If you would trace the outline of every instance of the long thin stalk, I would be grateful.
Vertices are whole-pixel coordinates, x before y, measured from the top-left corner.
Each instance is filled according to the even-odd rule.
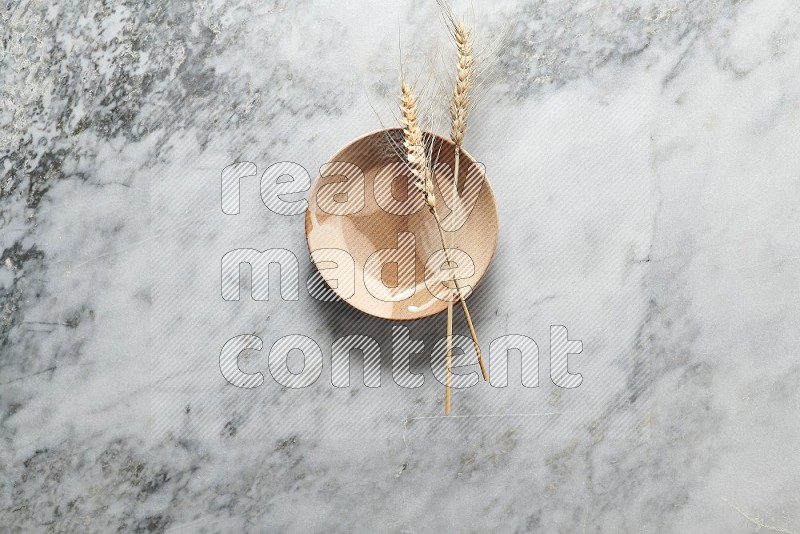
[[[451,138],[454,144],[454,180],[452,194],[452,204],[455,208],[455,202],[458,195],[458,179],[460,164],[460,151],[466,128],[468,111],[470,103],[470,89],[474,80],[473,63],[473,50],[469,32],[463,23],[456,22],[446,4],[441,4],[452,25],[452,35],[455,41],[458,54],[456,82],[450,107],[451,125]],[[446,376],[450,376],[451,370],[449,365],[451,361],[452,343],[448,343],[448,351],[446,359]],[[452,331],[452,312],[453,304],[451,300],[448,304],[448,331]],[[485,368],[478,352],[479,361],[485,381],[487,379]],[[465,307],[465,316],[469,316]]]
[[[456,278],[452,279],[458,293],[458,299],[461,304],[470,333],[479,364],[481,369],[481,373],[484,381],[488,381],[488,375],[483,360],[477,336],[465,299],[462,289]],[[446,261],[450,264],[451,262],[446,245],[440,219],[434,206],[429,208],[436,221]]]
[[[450,415],[450,405],[452,374],[452,342],[453,320],[453,309],[454,305],[452,299],[448,300],[447,315],[447,347],[445,371],[446,375],[445,414]],[[451,206],[455,207],[456,198],[458,195],[458,179],[459,169],[460,149],[456,145],[455,152],[454,177],[451,198]],[[451,236],[451,243],[454,245],[455,237]]]
[[[434,192],[433,172],[430,158],[426,155],[423,143],[423,134],[418,122],[418,118],[416,101],[411,88],[406,82],[401,80],[401,104],[404,140],[404,144],[408,166],[416,178],[415,184],[423,196],[424,200],[435,220],[441,243],[443,252],[448,265],[452,264],[448,251],[440,218],[436,209],[436,198]],[[483,378],[487,382],[488,377],[477,337],[462,289],[456,278],[452,278],[467,322]],[[450,346],[449,354],[453,354]],[[451,342],[453,336],[449,336]]]
[[[446,380],[445,387],[445,415],[450,415],[451,411],[451,398],[452,394],[451,390],[452,384],[452,373],[451,369],[452,365],[452,346],[453,324],[452,320],[453,316],[453,309],[452,302],[449,302],[448,309],[447,336],[447,351],[445,363]]]

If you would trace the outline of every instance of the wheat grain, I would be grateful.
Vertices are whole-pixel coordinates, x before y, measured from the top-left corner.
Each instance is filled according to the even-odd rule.
[[[401,83],[401,105],[404,139],[404,144],[408,165],[415,178],[415,185],[424,196],[425,203],[431,211],[435,210],[436,203],[433,191],[433,183],[431,167],[423,142],[423,132],[419,125],[416,100],[410,86],[405,82]]]
[[[456,82],[450,107],[451,125],[451,139],[455,143],[457,151],[462,145],[467,123],[467,115],[470,103],[470,90],[474,79],[473,66],[473,49],[469,33],[463,23],[459,22],[455,25],[454,34],[458,53],[457,72]]]

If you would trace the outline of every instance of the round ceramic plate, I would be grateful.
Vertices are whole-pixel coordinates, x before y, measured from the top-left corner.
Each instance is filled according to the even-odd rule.
[[[398,155],[398,147],[402,147],[402,129],[389,129],[370,133],[351,142],[336,153],[323,167],[311,190],[306,218],[306,237],[311,255],[323,279],[338,296],[365,313],[386,319],[409,320],[433,315],[447,308],[447,299],[454,292],[446,286],[446,279],[456,273],[463,291],[468,295],[486,273],[496,248],[498,233],[498,220],[495,196],[481,165],[462,149],[459,166],[459,186],[456,194],[453,184],[454,145],[447,139],[429,133],[434,162],[436,209],[441,220],[450,264],[442,252],[442,244],[435,220],[414,184],[414,180]]]

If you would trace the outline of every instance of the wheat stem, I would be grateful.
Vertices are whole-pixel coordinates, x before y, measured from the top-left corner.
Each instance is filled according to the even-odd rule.
[[[458,195],[460,160],[460,149],[463,141],[467,123],[467,117],[470,101],[470,91],[474,78],[472,45],[469,33],[463,23],[455,23],[453,34],[456,43],[458,54],[456,83],[454,89],[450,108],[451,122],[451,138],[454,144],[454,178],[452,198],[452,206],[456,207],[455,200]],[[446,376],[450,378],[451,370],[450,366],[452,359],[452,340],[448,338],[446,365]],[[453,306],[452,300],[448,305],[448,332],[452,332]],[[479,361],[485,381],[487,379],[480,353],[478,353]]]
[[[404,141],[409,168],[416,178],[415,185],[423,195],[424,200],[435,220],[445,258],[448,264],[452,263],[448,252],[440,219],[436,207],[436,199],[434,193],[433,174],[430,161],[425,152],[422,130],[419,125],[416,101],[411,88],[404,80],[401,85],[401,100]],[[484,380],[489,380],[482,357],[477,337],[462,289],[456,278],[452,279],[458,294],[458,299],[461,303]]]
[[[458,293],[458,299],[461,304],[471,336],[473,344],[481,370],[482,377],[486,382],[488,379],[488,375],[483,360],[475,329],[464,296],[463,291],[455,276],[452,280]],[[452,263],[449,257],[440,220],[437,212],[434,207],[431,211],[436,221],[446,261],[450,264]]]
[[[446,339],[447,341],[447,349],[445,365],[446,380],[445,381],[445,415],[450,415],[451,411],[451,407],[452,367],[452,346],[453,324],[453,306],[451,300],[448,304],[448,315]]]

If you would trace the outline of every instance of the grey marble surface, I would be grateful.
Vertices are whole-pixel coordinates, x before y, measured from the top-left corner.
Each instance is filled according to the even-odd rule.
[[[276,161],[296,161],[312,173],[347,141],[392,120],[401,61],[408,76],[423,80],[434,64],[451,53],[435,2],[50,2],[22,0],[0,10],[0,158],[0,524],[9,532],[439,532],[800,532],[800,365],[797,358],[800,285],[800,149],[800,5],[795,0],[545,1],[453,5],[476,25],[485,44],[504,37],[482,60],[492,65],[472,117],[465,147],[485,164],[500,206],[500,241],[490,273],[470,300],[482,340],[517,333],[535,339],[542,353],[539,388],[523,388],[513,360],[507,389],[480,384],[454,394],[454,417],[442,418],[443,389],[425,366],[444,325],[441,316],[407,325],[426,348],[411,364],[426,380],[420,389],[401,388],[391,380],[391,324],[351,311],[346,304],[317,302],[301,287],[298,301],[224,301],[220,296],[220,257],[232,248],[285,248],[300,257],[300,281],[314,273],[307,257],[302,216],[275,216],[260,201],[257,179],[243,180],[239,216],[220,212],[220,172],[234,161],[251,161],[261,173]],[[218,360],[224,342],[240,334],[256,334],[268,349],[282,335],[308,335],[320,345],[325,360],[320,380],[304,390],[282,389],[267,373],[267,349],[242,356],[241,368],[267,376],[261,388],[238,390],[221,377]],[[381,388],[365,388],[357,369],[347,389],[331,386],[331,343],[342,335],[370,332],[384,348]],[[584,348],[569,361],[584,378],[578,389],[559,389],[549,379],[549,326],[561,324]]]

